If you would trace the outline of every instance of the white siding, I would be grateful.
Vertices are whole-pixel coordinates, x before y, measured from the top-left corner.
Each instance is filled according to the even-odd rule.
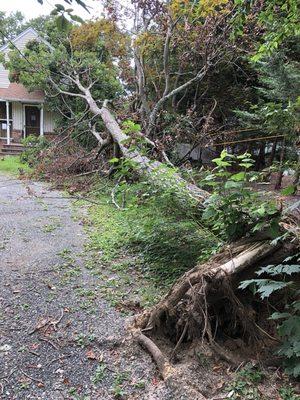
[[[27,43],[31,41],[31,40],[38,39],[37,33],[35,31],[29,30],[28,31],[24,31],[24,34],[14,40],[14,45],[21,51],[23,51],[25,48]],[[9,49],[8,51],[10,51]]]
[[[23,128],[23,107],[21,103],[17,102],[13,102],[12,105],[12,111],[13,125],[13,129],[20,130],[24,129]]]
[[[4,67],[1,63],[0,65],[0,88],[7,88],[9,85],[10,84],[8,76],[9,76],[9,72],[7,69],[6,71]]]
[[[54,130],[54,116],[53,112],[46,110],[44,112],[44,132],[48,133],[52,133]]]

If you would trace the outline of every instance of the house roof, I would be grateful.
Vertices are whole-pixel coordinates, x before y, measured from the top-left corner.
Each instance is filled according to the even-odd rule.
[[[43,103],[45,100],[45,96],[43,91],[42,90],[38,90],[30,92],[21,84],[17,83],[10,83],[8,87],[6,88],[0,88],[0,100],[15,101],[35,103]]]
[[[0,51],[4,51],[8,48],[11,43],[15,44],[17,42],[25,35],[30,32],[34,34],[35,36],[39,38],[39,40],[47,46],[52,50],[54,49],[49,42],[44,39],[34,28],[30,27],[27,28],[27,29],[23,31],[18,35],[16,37],[9,41],[5,44],[0,47]]]

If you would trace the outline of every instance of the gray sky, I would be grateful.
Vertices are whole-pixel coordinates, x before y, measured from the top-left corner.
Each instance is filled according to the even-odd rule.
[[[6,12],[17,11],[21,11],[25,15],[26,19],[34,18],[41,15],[49,14],[54,7],[54,4],[59,3],[63,4],[65,2],[58,0],[44,0],[44,4],[40,5],[37,0],[0,0],[0,10]],[[66,8],[73,8],[75,14],[80,15],[84,19],[95,17],[99,17],[101,14],[101,6],[102,0],[86,0],[86,4],[91,7],[90,15],[82,8],[74,4],[73,6],[68,6],[66,3]]]

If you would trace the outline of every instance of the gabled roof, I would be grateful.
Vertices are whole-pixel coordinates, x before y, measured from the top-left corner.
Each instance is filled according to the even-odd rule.
[[[39,38],[39,40],[51,49],[53,50],[53,48],[49,42],[42,38],[40,34],[33,28],[32,27],[28,27],[27,29],[22,32],[14,38],[5,44],[0,47],[0,51],[5,51],[9,46],[11,42],[14,44],[20,40],[23,36],[30,32],[34,34],[35,36]]]

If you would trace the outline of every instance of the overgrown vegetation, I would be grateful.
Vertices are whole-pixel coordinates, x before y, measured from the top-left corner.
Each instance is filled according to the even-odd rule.
[[[265,276],[265,278],[258,278],[245,281],[239,286],[243,289],[251,287],[254,294],[258,295],[263,300],[267,299],[276,311],[271,314],[270,319],[277,322],[277,328],[279,336],[282,340],[282,344],[278,350],[278,354],[284,358],[284,363],[287,373],[296,377],[300,377],[300,305],[299,296],[300,292],[298,279],[300,272],[300,259],[299,255],[287,257],[282,264],[272,265],[259,269],[255,274],[259,276]],[[279,292],[283,293],[279,298],[278,295]]]
[[[125,182],[117,187],[116,200],[124,203],[121,209],[117,208],[111,201],[111,193],[114,186],[108,185],[100,188],[96,198],[101,205],[91,207],[91,218],[96,227],[91,233],[91,247],[95,250],[101,250],[101,261],[108,263],[119,258],[120,252],[140,255],[141,270],[151,279],[163,286],[171,284],[180,275],[200,262],[205,260],[211,255],[217,251],[220,241],[200,224],[183,213],[177,212],[171,207],[168,198],[158,195],[148,182],[127,185]]]
[[[219,158],[212,160],[217,166],[212,171],[208,171],[201,184],[211,188],[212,192],[210,197],[205,203],[205,209],[202,216],[203,221],[218,235],[222,236],[225,241],[231,241],[240,237],[246,232],[254,232],[269,228],[274,237],[279,236],[278,215],[278,211],[274,201],[267,200],[263,201],[260,194],[251,189],[250,184],[258,179],[258,175],[250,169],[253,167],[254,161],[249,154],[234,155],[223,150]]]
[[[43,156],[42,151],[46,149],[49,145],[49,144],[46,138],[44,137],[34,135],[30,135],[23,139],[22,138],[22,143],[24,147],[24,149],[20,157],[21,162],[28,164],[31,168],[35,166],[40,162],[40,158]]]

